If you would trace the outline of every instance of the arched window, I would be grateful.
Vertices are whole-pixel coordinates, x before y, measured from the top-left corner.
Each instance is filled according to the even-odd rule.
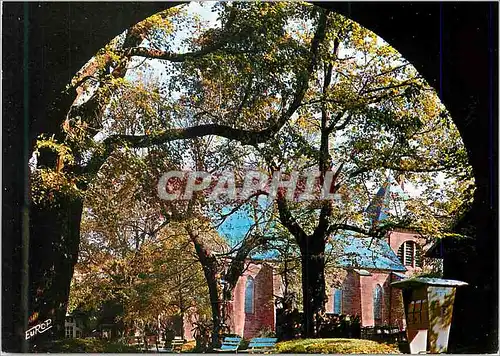
[[[254,280],[250,275],[247,279],[245,287],[245,313],[254,313]]]
[[[415,267],[422,267],[422,263],[420,247],[413,241],[407,241],[402,244],[398,250],[398,256],[402,264],[406,266]]]
[[[340,289],[334,288],[332,293],[333,301],[333,313],[336,314],[342,314],[342,304],[343,306],[342,299],[342,290]]]
[[[382,324],[382,318],[383,296],[383,291],[382,287],[378,284],[377,284],[374,291],[373,296],[374,318],[375,324],[378,325]]]

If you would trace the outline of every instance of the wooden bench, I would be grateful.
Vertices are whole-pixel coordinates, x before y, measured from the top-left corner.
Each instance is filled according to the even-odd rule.
[[[242,338],[238,337],[225,337],[220,348],[219,349],[215,349],[214,351],[221,352],[237,352],[242,340]]]
[[[185,343],[186,341],[180,337],[175,337],[174,339],[167,343],[167,346],[163,349],[167,352],[173,353],[175,352],[180,353],[182,349],[182,347]]]
[[[256,353],[260,353],[271,352],[275,351],[276,341],[277,343],[277,338],[253,338],[250,342],[247,349],[242,351],[245,351],[243,352]]]

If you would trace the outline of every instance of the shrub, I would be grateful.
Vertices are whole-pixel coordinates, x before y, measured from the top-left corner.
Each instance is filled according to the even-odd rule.
[[[319,333],[319,337],[324,338],[361,338],[361,327],[360,320],[359,316],[329,314],[324,315],[320,326]]]
[[[300,337],[302,330],[302,320],[301,313],[299,313],[298,309],[276,309],[276,335],[279,340],[292,340],[296,338]]]
[[[192,329],[194,337],[196,341],[196,345],[195,347],[196,351],[202,353],[206,351],[209,347],[211,340],[212,323],[210,321],[200,320],[193,324],[194,328]]]
[[[277,343],[277,353],[302,353],[335,354],[401,354],[397,346],[383,343],[379,343],[375,341],[359,339],[303,339]]]

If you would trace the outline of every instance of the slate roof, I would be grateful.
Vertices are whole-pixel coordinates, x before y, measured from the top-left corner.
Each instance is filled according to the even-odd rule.
[[[245,237],[251,228],[255,225],[255,221],[251,218],[246,210],[240,209],[228,217],[217,229],[218,233],[223,237],[224,237],[231,247],[237,246]],[[277,251],[272,249],[266,250],[260,249],[253,252],[249,257],[256,260],[269,260],[276,259],[280,256]],[[222,212],[227,213],[231,210],[229,207],[225,207]]]
[[[384,240],[346,235],[338,235],[331,238],[331,245],[327,245],[327,250],[338,263],[338,267],[361,269],[373,269],[386,270],[400,272],[405,272],[406,270],[395,253],[390,247],[388,243]],[[244,236],[250,224],[245,224],[239,225],[233,229],[222,228],[220,231],[232,245],[240,241]],[[279,255],[277,251],[273,249],[258,249],[248,257],[257,260],[271,260],[278,259]],[[247,226],[246,230],[243,226]]]
[[[401,263],[395,253],[384,240],[352,236],[347,234],[332,237],[333,247],[328,246],[327,249],[332,253],[336,254],[336,258],[339,262],[339,267],[365,269],[375,269],[405,272],[406,268]],[[406,196],[399,185],[391,184],[395,182],[393,178],[388,177],[386,181],[378,191],[365,211],[370,218],[373,224],[382,223],[388,216],[391,194],[396,194],[400,196]],[[220,235],[225,237],[231,247],[240,243],[254,222],[245,210],[239,210],[231,216],[221,225],[217,229]],[[250,257],[257,260],[271,260],[276,259],[280,256],[277,251],[272,249],[260,249],[252,253]],[[222,212],[227,212],[230,210],[228,206]]]
[[[407,279],[409,277],[404,274],[397,272],[392,272],[393,274],[394,275],[401,280]]]
[[[396,254],[385,240],[376,239],[352,236],[348,235],[338,235],[331,238],[333,246],[332,254],[335,254],[335,259],[338,263],[339,267],[363,269],[375,269],[405,272],[406,268],[402,264]]]
[[[366,213],[370,218],[372,224],[375,224],[386,219],[388,215],[390,200],[390,193],[391,189],[389,181],[386,181],[379,189],[370,204],[366,209]]]

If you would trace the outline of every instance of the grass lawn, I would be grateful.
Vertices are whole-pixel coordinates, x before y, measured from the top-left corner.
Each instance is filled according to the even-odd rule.
[[[37,350],[33,350],[33,352],[42,353],[50,352],[51,353],[139,353],[138,349],[134,346],[131,346],[120,343],[107,341],[108,340],[88,339],[75,339],[72,338],[68,339],[56,340],[43,345]]]
[[[360,339],[350,339],[333,338],[329,339],[300,339],[277,343],[275,353],[296,353],[341,354],[401,354],[397,345],[381,343],[375,341]],[[32,351],[39,353],[137,353],[142,352],[134,346],[125,345],[117,342],[111,342],[106,340],[90,339],[64,339],[51,342],[44,345],[37,350]],[[182,352],[192,352],[195,345],[195,341],[190,341],[183,346]]]
[[[375,341],[360,339],[352,339],[333,338],[329,339],[300,339],[277,343],[276,353],[293,353],[344,354],[400,354],[400,352],[397,345],[381,343]]]

